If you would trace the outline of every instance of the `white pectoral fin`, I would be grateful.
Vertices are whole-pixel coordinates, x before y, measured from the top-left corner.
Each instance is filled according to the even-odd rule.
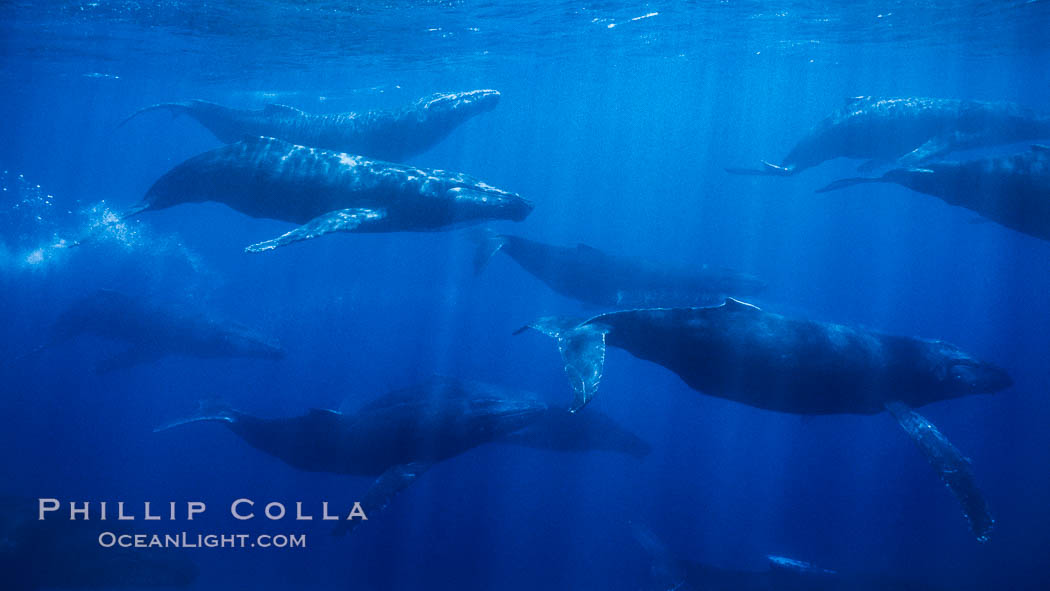
[[[909,167],[917,166],[934,159],[940,158],[950,152],[953,148],[953,143],[950,138],[941,136],[935,136],[923,144],[898,159],[898,165]]]
[[[362,522],[383,511],[394,497],[417,480],[433,464],[426,462],[412,462],[412,463],[396,465],[386,470],[373,484],[366,493],[360,504],[365,514],[365,519],[349,519],[340,521],[333,531],[333,535],[342,536],[352,531]]]
[[[313,219],[305,224],[276,238],[248,246],[245,252],[261,252],[335,232],[350,232],[359,231],[386,218],[386,211],[379,209],[351,208],[330,212]]]
[[[564,369],[574,393],[574,401],[570,410],[575,413],[588,403],[595,395],[603,372],[606,348],[605,337],[608,330],[600,325],[590,324],[579,324],[576,320],[556,317],[544,317],[515,332],[531,328],[555,339],[564,363]]]
[[[969,522],[971,529],[979,541],[985,542],[995,523],[984,498],[976,483],[970,461],[928,420],[903,403],[893,401],[885,405],[901,426],[923,452],[930,464],[961,503],[963,511]]]

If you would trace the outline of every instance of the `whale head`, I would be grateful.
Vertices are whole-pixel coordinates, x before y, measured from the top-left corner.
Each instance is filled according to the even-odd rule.
[[[420,100],[419,107],[429,113],[452,112],[465,116],[471,116],[494,109],[499,102],[500,94],[497,90],[481,89],[471,91],[451,93],[438,93]]]
[[[532,202],[516,194],[501,190],[483,183],[472,183],[474,184],[453,186],[446,191],[445,196],[455,202],[456,217],[463,221],[479,221],[489,219],[503,219],[513,221],[522,221],[530,214],[534,207]]]
[[[1005,370],[991,363],[977,359],[951,344],[942,342],[936,342],[937,358],[934,374],[942,389],[949,397],[976,394],[987,394],[1002,391],[1012,386],[1013,380]]]

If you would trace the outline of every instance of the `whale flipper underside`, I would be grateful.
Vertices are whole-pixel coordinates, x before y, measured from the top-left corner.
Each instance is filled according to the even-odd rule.
[[[533,329],[555,339],[564,363],[564,368],[574,393],[574,400],[570,408],[570,412],[577,412],[587,404],[596,394],[603,371],[606,351],[605,337],[608,330],[600,325],[585,323],[581,324],[572,319],[557,317],[544,317],[533,322],[513,333],[518,334],[529,328]]]
[[[245,252],[262,252],[293,243],[310,239],[334,232],[354,232],[383,220],[386,216],[385,210],[379,209],[355,208],[348,208],[335,211],[317,217],[303,225],[276,238],[251,245],[245,248]]]
[[[887,402],[886,407],[900,425],[922,451],[931,465],[960,502],[974,534],[979,542],[985,542],[995,523],[984,498],[976,483],[970,461],[928,420],[901,402]]]
[[[382,512],[396,495],[412,484],[431,467],[432,463],[423,461],[396,465],[386,470],[373,484],[366,493],[360,504],[367,518]],[[365,519],[359,520],[341,520],[331,533],[336,536],[343,536],[353,531]]]

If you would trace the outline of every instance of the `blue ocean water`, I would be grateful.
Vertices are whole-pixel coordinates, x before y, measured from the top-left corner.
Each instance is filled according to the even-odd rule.
[[[645,523],[683,558],[727,568],[762,570],[770,553],[838,570],[887,573],[948,589],[1050,589],[1050,403],[1044,401],[1050,379],[1050,245],[893,184],[816,195],[828,181],[855,175],[856,161],[836,160],[788,179],[728,175],[723,168],[779,159],[814,124],[854,95],[946,97],[1014,102],[1050,113],[1050,5],[1044,2],[860,2],[836,7],[819,2],[617,3],[386,2],[378,4],[241,0],[237,2],[13,2],[0,5],[0,114],[5,142],[0,143],[0,301],[2,305],[0,436],[2,494],[82,500],[208,501],[210,530],[308,532],[311,546],[295,550],[201,550],[191,553],[201,572],[192,588],[435,589],[650,589],[650,558],[632,537],[630,523]],[[296,471],[213,424],[154,434],[153,429],[215,397],[263,417],[294,415],[312,407],[347,408],[438,373],[532,390],[553,403],[570,397],[556,349],[544,337],[511,333],[538,316],[600,312],[558,295],[503,256],[475,277],[468,232],[340,234],[263,254],[246,255],[242,247],[286,232],[289,224],[250,218],[218,204],[185,205],[106,227],[96,240],[77,249],[52,248],[58,239],[78,235],[137,202],[160,174],[220,142],[190,118],[151,113],[117,129],[124,117],[149,104],[197,98],[249,109],[282,102],[313,113],[395,108],[433,92],[498,88],[499,107],[467,122],[411,164],[466,172],[534,201],[535,210],[524,223],[494,222],[492,228],[555,244],[582,244],[671,264],[727,266],[760,276],[770,287],[755,303],[781,313],[948,341],[1004,367],[1015,382],[1006,392],[940,402],[920,409],[969,457],[998,524],[986,544],[974,541],[954,499],[888,414],[802,417],[756,409],[694,392],[666,369],[610,348],[601,395],[592,404],[654,446],[645,460],[599,452],[571,454],[488,444],[438,465],[348,539],[331,539],[321,526],[229,520],[222,508],[235,498],[313,503],[359,499],[373,479]],[[92,365],[120,346],[87,337],[33,354],[64,307],[102,287],[161,302],[191,301],[278,338],[289,354],[282,360],[168,358],[97,376]]]

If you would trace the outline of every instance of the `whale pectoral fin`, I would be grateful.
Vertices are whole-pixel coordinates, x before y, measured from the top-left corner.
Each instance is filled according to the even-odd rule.
[[[433,465],[428,462],[412,462],[412,463],[396,465],[386,470],[371,486],[360,503],[366,517],[362,519],[347,519],[340,522],[331,533],[336,536],[342,536],[351,532],[362,522],[383,511],[395,496],[413,483]]]
[[[878,177],[856,177],[850,178],[840,179],[832,182],[819,189],[815,190],[816,193],[824,193],[838,190],[859,184],[870,183],[875,183],[886,182]]]
[[[558,348],[564,363],[564,369],[574,392],[574,401],[570,408],[570,412],[576,412],[585,406],[596,394],[603,371],[606,347],[605,338],[608,330],[600,325],[580,324],[571,319],[555,317],[546,317],[533,322],[514,333],[518,334],[530,327],[556,340]]]
[[[190,106],[186,103],[162,103],[149,106],[139,110],[122,120],[116,127],[117,130],[133,119],[144,113],[159,110],[169,110],[172,120],[180,115],[189,111]]]
[[[151,349],[144,349],[135,347],[98,362],[94,365],[96,374],[102,375],[118,369],[124,369],[138,365],[155,361],[162,357],[161,352]]]
[[[267,241],[257,243],[246,247],[245,252],[261,252],[335,232],[355,232],[381,221],[387,216],[385,210],[377,209],[351,208],[330,212],[314,219],[301,226],[278,237]]]
[[[738,175],[763,176],[790,176],[796,173],[793,168],[780,166],[765,161],[761,161],[762,168],[754,169],[730,167],[724,168],[728,173]]]
[[[297,116],[305,114],[301,110],[287,105],[279,104],[267,104],[263,110],[266,115],[292,115]]]
[[[972,531],[980,542],[986,541],[995,523],[982,494],[976,484],[970,461],[930,422],[902,402],[892,401],[885,404],[887,409],[896,419],[900,425],[922,451],[931,465],[960,502],[964,513],[968,520]]]
[[[917,166],[939,159],[956,150],[961,149],[972,143],[975,136],[957,133],[935,136],[917,148],[898,159],[898,163],[906,167]]]
[[[859,165],[856,170],[862,173],[869,173],[879,168],[885,167],[891,163],[888,160],[875,158],[877,159],[871,159],[864,162]]]
[[[485,228],[471,233],[471,239],[475,242],[476,246],[474,257],[474,271],[476,275],[481,273],[495,254],[504,247],[508,239],[487,228]]]
[[[219,422],[234,423],[237,419],[236,417],[239,413],[223,402],[216,400],[203,400],[199,402],[199,408],[196,414],[180,419],[175,420],[154,428],[152,432],[157,433],[188,424],[199,422]]]
[[[635,539],[648,556],[650,563],[650,570],[653,578],[651,587],[646,588],[669,590],[693,589],[686,581],[686,575],[681,561],[676,557],[666,545],[648,526],[633,521],[629,523]]]

